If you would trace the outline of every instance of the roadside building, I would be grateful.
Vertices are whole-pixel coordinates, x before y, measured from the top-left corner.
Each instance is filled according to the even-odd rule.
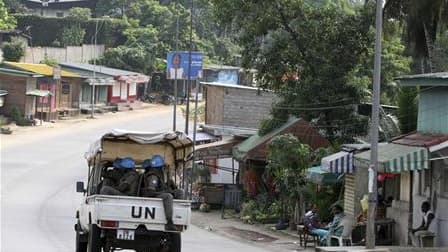
[[[214,83],[202,82],[204,88],[206,106],[205,111],[205,124],[210,125],[219,125],[237,127],[254,128],[258,128],[263,119],[268,118],[272,105],[277,98],[273,92],[268,91],[264,91],[258,88],[221,83]]]
[[[15,96],[17,95],[18,102],[14,102],[15,106],[20,104],[19,108],[23,107],[23,109],[18,109],[27,117],[36,116],[40,117],[41,112],[42,116],[45,120],[54,120],[58,118],[58,115],[76,115],[80,112],[79,105],[79,101],[80,89],[83,79],[79,76],[71,72],[65,71],[43,64],[34,64],[10,62],[4,62],[2,68],[6,69],[0,77],[2,78],[2,89],[9,91],[8,100],[16,100]],[[24,103],[22,96],[25,96],[27,91],[32,89],[48,91],[53,95],[46,97],[38,98],[36,106],[43,109],[35,113],[35,105],[30,104],[31,100],[26,97]],[[5,104],[5,113],[10,113],[10,106]],[[18,75],[14,75],[13,71],[18,71]],[[25,107],[21,106],[25,103]]]
[[[118,110],[126,110],[132,108],[137,108],[139,103],[137,101],[138,96],[137,91],[137,87],[142,84],[144,87],[149,80],[148,76],[139,73],[97,65],[78,63],[60,63],[62,69],[73,72],[85,78],[85,82],[82,84],[81,99],[81,106],[83,110],[87,110],[91,109],[91,97],[93,86],[95,86],[95,103],[96,107],[103,107],[114,106],[118,107]]]
[[[26,95],[27,91],[36,90],[37,88],[37,79],[43,76],[26,71],[15,70],[6,68],[0,68],[0,89],[4,90],[8,92],[7,96],[2,107],[0,107],[0,115],[10,116],[13,109],[17,109],[20,114],[27,118],[31,118],[35,116],[36,108],[36,100],[31,96]]]
[[[267,164],[268,147],[273,138],[277,136],[290,133],[298,138],[301,143],[309,145],[314,150],[323,147],[328,147],[330,144],[328,140],[324,137],[308,122],[300,118],[291,118],[290,120],[280,127],[263,136],[256,134],[250,137],[234,147],[232,151],[234,159],[239,162],[240,173],[240,177],[245,186],[246,189],[251,195],[259,193],[257,188],[261,181],[261,176],[263,173]]]
[[[448,150],[448,73],[435,73],[400,77],[398,79],[403,87],[420,87],[417,131],[391,139],[389,143],[379,146],[378,153],[379,170],[378,183],[380,189],[378,193],[381,199],[394,198],[390,206],[386,208],[385,218],[381,220],[377,213],[377,222],[382,224],[386,221],[393,220],[393,244],[405,246],[409,243],[409,229],[418,227],[421,223],[422,219],[420,207],[423,201],[429,201],[436,218],[430,228],[436,235],[435,240],[435,246],[448,246],[448,240],[448,203]],[[355,184],[365,185],[361,187],[356,186],[354,195],[346,195],[345,201],[354,203],[355,214],[359,213],[360,209],[359,202],[361,195],[367,194],[368,170],[370,163],[370,151],[365,151],[354,155],[354,166],[355,170],[354,179]],[[346,183],[346,192],[350,184]]]
[[[96,6],[97,0],[26,0],[22,2],[27,7],[29,14],[37,15],[41,16],[50,17],[57,17],[61,18],[67,16],[70,9],[75,7],[88,8],[94,11]]]
[[[448,72],[405,76],[398,78],[402,87],[420,87],[417,132],[398,138],[392,142],[408,146],[414,146],[425,149],[427,153],[426,160],[428,163],[428,169],[411,173],[410,178],[412,181],[410,191],[410,196],[412,219],[412,225],[415,229],[421,222],[421,216],[420,207],[422,202],[426,200],[430,203],[435,216],[434,224],[429,228],[436,233],[435,241],[437,246],[448,246],[448,140]]]

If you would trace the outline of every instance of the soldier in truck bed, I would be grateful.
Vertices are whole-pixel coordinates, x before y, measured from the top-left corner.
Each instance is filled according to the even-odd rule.
[[[114,161],[114,169],[107,169],[103,170],[102,174],[103,180],[101,189],[99,194],[114,195],[133,196],[137,196],[139,178],[140,176],[134,169],[135,165],[135,161],[131,158],[126,158],[122,159],[118,159]]]
[[[161,198],[163,202],[165,214],[167,221],[166,230],[176,231],[176,228],[172,221],[173,214],[173,195],[177,198],[181,197],[182,191],[175,188],[174,183],[171,182],[169,187],[165,182],[163,171],[165,164],[164,160],[160,155],[156,155],[149,159],[145,160],[142,164],[142,168],[146,170],[143,176],[143,187],[141,190],[141,195],[144,197],[154,197]]]

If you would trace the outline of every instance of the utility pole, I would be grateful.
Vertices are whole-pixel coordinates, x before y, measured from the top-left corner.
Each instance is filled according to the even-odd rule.
[[[194,0],[191,0],[190,17],[190,33],[189,56],[188,73],[188,78],[186,94],[187,98],[186,111],[185,134],[189,135],[188,134],[189,130],[189,116],[190,110],[189,112],[190,106],[189,102],[190,104],[191,83],[191,74],[190,76],[192,60],[191,58],[192,56],[192,47],[193,27],[193,18],[194,4]]]
[[[93,70],[93,74],[92,93],[91,102],[92,104],[91,116],[92,120],[94,117],[95,99],[95,95],[96,69],[97,43],[98,24],[98,19],[97,17],[95,25],[94,44],[94,55],[93,62],[94,66]]]
[[[373,249],[375,246],[375,241],[376,237],[375,230],[375,210],[377,202],[377,182],[378,160],[378,138],[380,97],[381,58],[382,48],[382,14],[383,0],[377,0],[376,17],[376,30],[375,53],[374,69],[373,92],[372,108],[371,149],[370,166],[368,171],[369,175],[368,191],[369,193],[368,216],[366,238],[366,249]]]
[[[177,113],[178,95],[178,83],[177,68],[175,68],[175,73],[174,90],[174,94],[175,100],[173,108],[173,131],[176,131],[177,117],[176,119]],[[178,41],[179,23],[179,12],[177,13],[176,26],[176,32],[175,43],[176,51],[178,51]],[[177,10],[178,1],[176,1],[175,9]]]

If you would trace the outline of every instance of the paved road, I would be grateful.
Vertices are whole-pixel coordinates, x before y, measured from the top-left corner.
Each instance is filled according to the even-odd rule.
[[[75,192],[75,182],[86,178],[86,165],[83,155],[91,142],[95,140],[103,133],[113,128],[153,131],[162,131],[171,129],[172,113],[168,108],[154,110],[134,111],[106,116],[100,119],[86,120],[76,123],[65,123],[64,127],[20,132],[15,135],[7,136],[1,136],[1,188],[1,251],[8,252],[23,252],[27,251],[56,252],[74,251],[74,236],[73,225],[75,221],[74,214],[80,200],[80,195]],[[198,228],[192,227],[183,237],[183,243],[184,251],[232,251],[243,250],[247,252],[256,251],[266,251],[260,248],[230,240]],[[178,122],[183,123],[182,117]]]

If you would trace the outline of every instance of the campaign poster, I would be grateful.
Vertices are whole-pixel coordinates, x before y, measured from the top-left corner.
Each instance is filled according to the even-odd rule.
[[[190,75],[190,80],[196,80],[202,78],[202,74],[203,56],[201,52],[191,52],[191,67],[189,67],[189,59],[190,53],[183,51],[173,51],[168,53],[167,58],[167,79],[172,79],[187,80]]]

